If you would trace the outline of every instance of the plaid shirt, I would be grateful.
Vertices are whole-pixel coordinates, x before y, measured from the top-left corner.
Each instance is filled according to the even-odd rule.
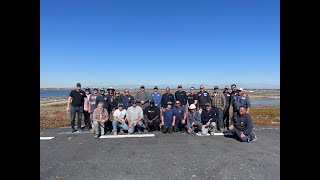
[[[224,94],[219,91],[218,91],[216,95],[215,96],[213,92],[211,95],[211,103],[213,107],[220,108],[224,108],[226,103],[225,97]]]

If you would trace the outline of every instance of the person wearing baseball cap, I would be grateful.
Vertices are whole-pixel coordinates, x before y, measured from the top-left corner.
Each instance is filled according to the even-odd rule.
[[[219,91],[219,87],[218,86],[214,86],[214,90],[211,96],[211,104],[214,110],[216,111],[218,119],[217,120],[217,130],[221,132],[222,131],[224,130],[223,119],[223,113],[225,106],[226,102],[225,97],[221,91]]]
[[[205,90],[204,85],[200,85],[200,90],[197,94],[199,105],[199,109],[200,107],[203,111],[205,108],[205,104],[207,103],[211,103],[210,95],[208,91]]]
[[[113,119],[112,124],[113,128],[112,131],[113,135],[117,135],[118,129],[119,127],[120,131],[119,134],[123,134],[125,132],[121,131],[123,130],[127,131],[128,130],[128,126],[125,121],[126,111],[127,110],[123,109],[123,105],[120,101],[120,103],[118,103],[118,107],[113,113]]]
[[[128,121],[128,127],[129,125],[128,133],[131,134],[138,130],[139,133],[144,131],[143,126],[142,128],[143,124],[142,122],[143,116],[143,111],[141,107],[139,106],[137,106],[137,102],[136,100],[132,100],[132,106],[128,107],[126,114],[126,117]]]
[[[176,100],[175,105],[172,109],[173,109],[174,113],[175,113],[176,119],[174,127],[174,132],[176,132],[180,131],[181,133],[185,133],[186,117],[186,112],[185,107],[182,107],[180,101],[178,100]]]
[[[243,88],[239,88],[237,91],[239,92],[237,94],[232,101],[233,107],[233,117],[235,113],[239,113],[240,107],[241,106],[245,107],[246,111],[246,112],[248,115],[250,110],[251,104],[250,99],[248,95],[249,94],[244,93],[244,92]]]
[[[230,125],[229,114],[229,110],[231,103],[231,92],[230,94],[228,86],[225,86],[223,93],[225,97],[226,102],[225,107],[223,111],[223,117],[224,127],[228,128]]]
[[[155,104],[154,105],[159,107],[160,109],[161,104],[161,100],[162,96],[161,93],[158,92],[158,87],[156,86],[154,87],[154,91],[155,92],[151,93],[150,97],[150,101],[154,101]]]
[[[163,110],[161,118],[162,133],[170,133],[170,135],[173,131],[173,127],[175,126],[175,122],[176,118],[175,114],[172,108],[172,102],[170,101],[167,102],[167,107]]]
[[[192,103],[189,107],[189,111],[187,113],[187,130],[188,134],[194,134],[196,129],[196,131],[200,131],[202,129],[201,116],[199,112],[197,111],[196,110],[196,106],[193,104]]]
[[[90,117],[91,127],[92,128],[91,133],[94,133],[93,122],[93,112],[97,107],[97,105],[96,100],[99,95],[98,93],[99,89],[97,87],[93,87],[93,94],[90,94],[89,101],[89,105],[90,103],[88,113],[90,113]]]
[[[231,87],[230,99],[231,99],[229,110],[229,119],[231,120],[233,116],[233,101],[237,95],[238,94],[237,90],[236,86],[237,88],[236,84],[233,84],[229,87]]]
[[[202,135],[207,135],[210,131],[210,135],[214,135],[214,134],[216,127],[217,116],[215,111],[212,107],[210,103],[206,103],[205,105],[205,109],[206,110],[202,111],[201,115],[202,131],[201,130]]]
[[[84,109],[83,113],[84,117],[85,130],[90,130],[91,128],[91,123],[89,110],[90,102],[89,104],[89,99],[91,95],[90,89],[88,86],[85,90],[85,94],[87,98],[85,98],[84,103]]]
[[[107,96],[106,96],[104,88],[100,88],[100,93],[97,97],[96,99],[96,103],[97,105],[101,102],[103,104],[103,108],[107,110],[108,110],[109,105]],[[111,131],[111,127],[109,122],[105,122],[104,125],[105,123],[104,129],[105,127],[105,131],[103,132],[109,132]],[[109,121],[109,112],[108,115],[107,121]]]
[[[195,88],[193,87],[190,88],[190,93],[187,97],[187,106],[188,108],[191,104],[195,104],[197,108],[198,106],[198,97],[196,93],[195,92]],[[186,111],[188,110],[187,108]]]
[[[146,126],[146,130],[147,128],[148,132],[150,132],[154,130],[159,131],[160,129],[160,108],[154,105],[155,104],[154,101],[151,100],[149,104],[144,110],[144,122]]]
[[[145,91],[145,86],[143,85],[140,86],[140,91],[136,93],[135,98],[137,101],[137,105],[139,106],[144,110],[148,105],[150,96],[148,92]]]
[[[185,106],[187,103],[187,96],[186,92],[182,90],[182,85],[178,85],[178,91],[175,92],[175,97],[176,101],[179,101],[180,102],[180,106],[182,107],[186,107]]]
[[[168,86],[166,89],[166,93],[163,94],[161,100],[161,106],[164,110],[166,107],[168,102],[175,102],[175,98],[173,94],[170,92],[170,88]]]
[[[70,132],[73,133],[76,131],[74,127],[75,127],[75,116],[77,112],[78,116],[78,132],[82,132],[81,125],[82,116],[84,103],[87,96],[86,96],[84,91],[81,90],[81,85],[82,84],[78,83],[76,84],[76,88],[70,92],[67,103],[66,111],[69,113],[70,111],[70,117],[71,125]],[[71,108],[70,106],[71,104]]]
[[[121,94],[120,97],[123,104],[123,108],[127,110],[128,110],[128,109],[131,105],[134,99],[135,99],[132,95],[131,96],[129,91],[128,89],[124,89],[124,94]]]

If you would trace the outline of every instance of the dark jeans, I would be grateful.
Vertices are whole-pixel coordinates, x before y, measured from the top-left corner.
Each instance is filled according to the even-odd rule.
[[[251,142],[255,137],[256,136],[252,133],[254,132],[252,132],[248,134],[244,136],[246,137],[241,138],[240,135],[240,130],[238,130],[238,129],[234,127],[233,131],[232,129],[231,131],[236,138],[237,139],[242,142],[244,142],[248,140],[249,137]]]
[[[223,119],[224,123],[224,127],[228,127],[227,128],[230,126],[229,113],[229,107],[231,106],[226,106],[224,110],[223,111],[224,116]]]
[[[71,106],[70,110],[70,114],[71,128],[75,129],[74,128],[75,124],[75,116],[77,112],[78,116],[77,114],[78,117],[78,129],[81,129],[81,123],[83,110],[83,106],[79,107],[77,107]]]
[[[168,133],[166,132],[170,133],[173,133],[173,126],[169,126],[168,128],[168,126],[164,126],[163,125],[162,130],[163,133]]]
[[[159,124],[160,126],[160,119],[156,119],[154,122],[154,124],[150,124],[147,119],[144,119],[144,122],[146,126],[146,129],[150,132],[155,130],[159,131],[160,129]]]
[[[176,120],[176,122],[174,128],[174,132],[179,132],[177,131],[185,132],[186,120],[184,124],[182,124],[182,121],[183,119],[179,120]]]
[[[215,108],[217,107],[214,108],[217,114],[217,122],[216,120],[217,125],[217,129],[221,130],[224,126],[223,121],[223,116],[224,114],[221,108]]]
[[[85,126],[91,128],[91,124],[90,115],[92,113],[88,113],[88,111],[83,111],[84,118],[84,122]]]

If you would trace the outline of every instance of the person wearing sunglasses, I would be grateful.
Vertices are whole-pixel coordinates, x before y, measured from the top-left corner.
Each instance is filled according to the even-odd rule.
[[[113,108],[114,106],[115,110],[118,109],[118,104],[121,103],[122,103],[122,101],[120,97],[120,93],[117,89],[114,94]]]
[[[174,105],[173,110],[174,112],[176,117],[176,121],[174,127],[174,132],[176,132],[180,131],[181,133],[185,133],[186,117],[186,115],[185,108],[181,106],[181,104],[179,100],[178,99],[175,103],[175,107]]]
[[[172,102],[168,101],[170,102],[167,102],[167,107],[163,110],[161,118],[162,124],[161,122],[162,128],[162,133],[170,133],[170,135],[173,131],[173,127],[175,126],[175,122],[176,118],[175,114],[172,108]]]
[[[209,95],[208,91],[206,91],[203,85],[200,85],[200,90],[197,94],[199,104],[198,109],[199,111],[200,109],[200,112],[205,109],[205,105],[206,103],[210,103],[211,105],[210,94]]]

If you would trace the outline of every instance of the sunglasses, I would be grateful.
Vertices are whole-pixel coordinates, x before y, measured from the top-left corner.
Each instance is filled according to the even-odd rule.
[[[181,103],[177,103],[175,104],[179,104]]]
[[[199,89],[203,89],[205,88],[201,88]]]
[[[120,93],[116,93],[114,94],[118,94]]]

